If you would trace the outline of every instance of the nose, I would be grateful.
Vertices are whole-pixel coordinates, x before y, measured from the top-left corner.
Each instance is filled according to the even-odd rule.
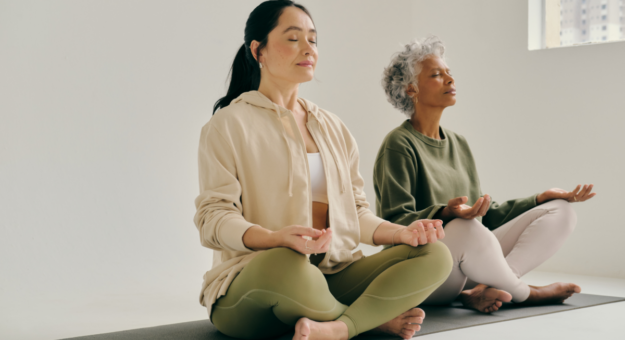
[[[303,48],[303,54],[306,56],[313,55],[315,51],[314,46],[315,45],[307,40],[306,39],[305,45]]]

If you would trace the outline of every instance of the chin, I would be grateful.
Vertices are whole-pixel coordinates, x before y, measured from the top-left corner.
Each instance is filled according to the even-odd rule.
[[[303,83],[308,82],[312,80],[313,80],[314,76],[312,73],[311,75],[309,75],[298,77],[297,78],[295,81],[297,83]]]

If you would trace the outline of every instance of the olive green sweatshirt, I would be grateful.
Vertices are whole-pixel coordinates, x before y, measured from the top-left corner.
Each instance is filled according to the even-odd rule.
[[[475,163],[470,149],[464,137],[441,127],[440,130],[441,140],[430,138],[415,130],[409,120],[405,120],[402,124],[387,135],[380,148],[376,159],[374,171],[374,182],[378,216],[386,220],[406,226],[418,219],[432,219],[439,210],[445,207],[450,199],[462,196],[468,196],[467,205],[473,205],[482,194]],[[499,204],[492,200],[489,209],[484,217],[478,219],[491,230],[495,229],[528,210],[536,206],[536,195],[527,198],[515,199]]]

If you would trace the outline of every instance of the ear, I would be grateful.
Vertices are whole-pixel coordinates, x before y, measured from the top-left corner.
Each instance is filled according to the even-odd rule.
[[[415,83],[411,83],[407,86],[406,90],[406,94],[410,97],[414,99],[412,100],[416,99],[416,95],[419,93],[418,88],[413,84]]]
[[[257,51],[259,44],[260,46],[260,42],[253,40],[250,45],[250,49],[253,56],[255,58],[257,62],[263,62],[259,59],[261,55],[262,57],[262,54],[258,53],[257,55]]]

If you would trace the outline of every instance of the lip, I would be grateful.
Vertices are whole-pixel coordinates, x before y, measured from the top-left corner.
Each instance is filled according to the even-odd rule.
[[[297,65],[305,67],[310,67],[314,64],[313,63],[312,61],[305,60],[307,61],[303,61],[297,64]]]
[[[456,94],[456,90],[454,89],[451,90],[444,93],[447,94],[451,94],[455,95]]]

